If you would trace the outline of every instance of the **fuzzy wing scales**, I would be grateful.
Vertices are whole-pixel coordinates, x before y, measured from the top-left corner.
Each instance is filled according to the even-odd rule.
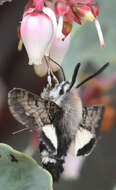
[[[104,106],[103,106],[97,105],[99,106],[95,106],[85,107],[83,109],[83,114],[82,119],[83,117],[81,124],[81,126],[85,129],[89,130],[91,133],[95,133],[97,136],[97,132],[98,133],[101,126],[102,120],[103,120],[104,110]]]
[[[78,131],[76,136],[75,151],[77,156],[87,155],[90,154],[94,147],[97,141],[97,137],[98,137],[102,121],[104,112],[104,107],[102,106],[93,106],[89,107],[84,107],[83,110],[83,114],[82,118],[83,118]]]
[[[8,97],[8,102],[10,110],[15,119],[19,121],[21,124],[26,125],[33,129],[38,129],[36,128],[42,127],[47,124],[51,124],[53,122],[55,118],[57,113],[60,112],[60,109],[55,103],[45,100],[38,96],[26,90],[18,88],[15,88],[9,92]]]

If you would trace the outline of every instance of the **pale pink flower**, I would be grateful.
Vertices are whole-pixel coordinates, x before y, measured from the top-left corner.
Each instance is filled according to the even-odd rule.
[[[49,55],[51,59],[52,57],[52,59],[51,61],[49,58],[49,63],[52,70],[54,72],[58,71],[61,68],[58,66],[52,61],[53,60],[60,65],[62,64],[64,57],[66,54],[69,48],[71,39],[70,33],[65,39],[66,40],[61,41],[63,40],[59,40],[58,41],[57,36],[54,40],[49,51]],[[42,59],[42,64],[40,65],[35,65],[34,68],[37,75],[41,77],[45,76],[47,74],[48,66],[45,59]]]
[[[37,64],[41,64],[42,59],[45,54],[49,54],[49,50],[52,42],[54,39],[54,38],[56,31],[57,24],[56,22],[56,18],[54,12],[49,8],[45,8],[44,7],[43,12],[39,13],[39,12],[32,9],[30,9],[25,13],[21,23],[20,30],[21,40],[22,40],[27,52],[29,59],[29,63],[30,65],[34,64],[39,65]],[[50,16],[51,14],[51,18]]]

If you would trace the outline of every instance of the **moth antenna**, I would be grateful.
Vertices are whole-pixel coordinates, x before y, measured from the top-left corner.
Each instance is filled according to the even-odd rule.
[[[104,71],[107,67],[108,65],[109,67],[109,63],[106,63],[106,64],[102,66],[99,70],[85,79],[76,86],[76,88],[78,88],[85,83],[99,74]]]
[[[70,91],[74,84],[76,80],[77,75],[81,64],[79,63],[78,63],[75,68],[74,71],[72,78],[72,80],[69,88],[68,91]]]
[[[53,62],[61,69],[63,76],[63,80],[66,81],[66,79],[63,68],[61,67],[63,66],[61,66],[49,56],[49,59]]]
[[[12,135],[14,135],[24,132],[22,131],[26,131],[30,129],[31,128],[27,127],[26,128],[13,132]]]

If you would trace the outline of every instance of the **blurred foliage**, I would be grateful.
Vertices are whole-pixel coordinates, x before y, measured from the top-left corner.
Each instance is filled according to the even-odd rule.
[[[50,174],[45,170],[38,165],[32,158],[23,153],[16,151],[8,145],[0,143],[0,190],[28,190],[26,189],[31,190],[52,190],[52,178]]]

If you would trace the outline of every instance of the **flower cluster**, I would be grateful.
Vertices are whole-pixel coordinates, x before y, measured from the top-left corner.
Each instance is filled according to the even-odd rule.
[[[104,47],[104,41],[100,26],[100,25],[97,19],[99,14],[99,9],[97,3],[92,0],[58,0],[53,4],[52,0],[30,0],[25,8],[24,13],[20,27],[18,31],[19,36],[20,40],[19,47],[19,51],[21,48],[23,43],[27,51],[29,58],[29,63],[30,65],[34,64],[36,73],[40,76],[46,75],[47,69],[46,61],[43,56],[49,56],[56,62],[60,64],[62,63],[64,55],[65,55],[69,47],[70,43],[70,34],[72,27],[73,21],[80,25],[84,22],[90,22],[94,21],[97,29],[100,42],[101,46]],[[53,71],[57,71],[60,68],[56,65],[50,60],[51,68]]]

